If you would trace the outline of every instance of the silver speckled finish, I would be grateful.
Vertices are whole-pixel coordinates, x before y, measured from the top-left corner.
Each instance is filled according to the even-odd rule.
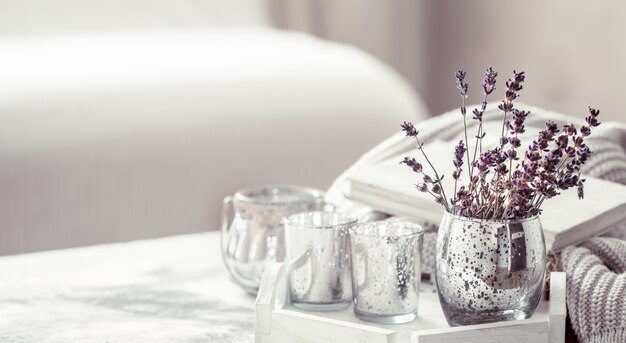
[[[351,300],[351,286],[350,261],[348,239],[348,229],[358,221],[354,216],[328,212],[306,212],[289,216],[285,222],[286,257],[289,267],[290,298],[293,306],[309,310],[333,310],[347,307]]]
[[[371,223],[359,224],[350,228],[350,244],[352,265],[353,305],[355,316],[363,320],[387,324],[404,323],[416,319],[419,301],[419,288],[421,276],[420,268],[423,233],[422,227],[413,223],[381,221]]]
[[[448,322],[451,326],[474,324],[528,318],[533,314],[540,300],[544,281],[546,259],[545,242],[540,219],[536,217],[518,221],[484,221],[444,213],[439,229],[436,250],[436,279],[441,306]]]
[[[256,294],[266,264],[270,262],[283,262],[285,255],[284,231],[282,221],[284,217],[294,213],[318,210],[324,207],[323,192],[310,188],[295,186],[261,186],[261,187],[242,190],[238,191],[233,197],[227,197],[224,201],[221,242],[223,260],[233,280],[250,293]]]

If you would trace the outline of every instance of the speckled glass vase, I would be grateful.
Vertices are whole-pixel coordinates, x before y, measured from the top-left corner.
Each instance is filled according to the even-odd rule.
[[[406,222],[398,222],[381,221],[356,225],[350,228],[350,244],[352,267],[353,308],[355,316],[363,320],[386,324],[394,324],[412,321],[416,318],[419,303],[421,250],[423,239],[423,230],[421,226]]]
[[[452,326],[486,323],[529,318],[534,312],[541,298],[546,264],[546,254],[543,231],[539,217],[535,217],[516,221],[489,221],[458,216],[445,212],[439,228],[436,249],[436,280],[440,302],[448,323]]]

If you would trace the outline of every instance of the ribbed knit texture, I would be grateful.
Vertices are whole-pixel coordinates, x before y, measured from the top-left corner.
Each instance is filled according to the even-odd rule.
[[[572,325],[581,342],[626,342],[626,241],[620,239],[605,237],[597,237],[586,241],[578,247],[566,247],[561,254],[562,269],[566,272],[568,289],[567,296],[568,311]]]
[[[581,248],[568,247],[561,257],[561,263],[566,269],[568,281],[567,303],[574,330],[582,342],[613,342],[626,343],[626,331],[624,323],[626,319],[626,284],[622,273],[626,262],[626,245],[623,240],[604,238],[589,240]],[[594,129],[587,142],[594,154],[583,168],[584,174],[620,183],[626,184],[626,125],[617,123],[603,123],[599,127]],[[403,153],[415,156],[415,142],[408,139],[400,131],[368,152],[338,178],[327,193],[327,199],[336,204],[338,211],[349,212],[359,216],[361,221],[376,220],[387,217],[366,206],[347,200],[344,195],[348,187],[347,179],[361,168]],[[458,109],[419,123],[414,123],[427,151],[429,142],[436,140],[455,142],[463,138],[463,119]],[[535,138],[539,130],[544,129],[545,121],[552,120],[560,124],[570,122],[578,126],[583,123],[583,118],[587,115],[585,109],[574,117],[564,115],[517,103],[516,108],[532,111],[525,122],[526,130],[525,136]],[[431,274],[434,270],[434,256],[436,231],[425,232],[423,255],[423,272]],[[484,124],[488,137],[499,134],[502,120],[502,116],[495,103],[490,103],[484,117]],[[626,239],[626,223],[616,226],[610,236]],[[476,122],[468,115],[468,131],[471,138],[476,130]],[[452,147],[450,153],[452,164]],[[603,122],[601,113],[599,119]]]

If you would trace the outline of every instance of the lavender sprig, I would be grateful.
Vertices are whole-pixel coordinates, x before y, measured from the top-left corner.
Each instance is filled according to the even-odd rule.
[[[495,90],[497,73],[491,68],[487,68],[483,88],[484,99],[481,107],[473,110],[473,119],[479,122],[472,161],[469,157],[465,99],[468,95],[468,86],[465,80],[466,74],[463,70],[458,70],[455,75],[458,90],[462,98],[461,113],[464,121],[465,139],[459,141],[454,150],[452,179],[454,180],[454,193],[449,202],[442,183],[443,177],[439,175],[424,151],[423,144],[418,138],[418,132],[411,123],[405,122],[401,126],[406,135],[416,139],[418,149],[432,170],[434,177],[424,173],[423,166],[415,158],[407,157],[401,162],[423,177],[416,187],[419,191],[431,194],[437,203],[442,204],[448,212],[468,217],[496,220],[517,219],[534,216],[541,213],[541,206],[545,200],[559,195],[562,191],[576,186],[579,199],[584,197],[584,180],[580,176],[581,166],[585,164],[593,152],[586,143],[586,138],[591,135],[592,129],[601,124],[597,118],[600,112],[590,106],[584,124],[580,127],[567,123],[560,128],[556,123],[549,121],[524,153],[518,152],[521,145],[520,136],[527,132],[524,123],[530,112],[515,109],[513,103],[517,98],[525,80],[524,72],[514,72],[512,77],[506,82],[505,98],[498,107],[503,113],[502,129],[499,147],[482,152],[482,139],[485,135],[482,124],[488,96]],[[468,184],[458,187],[464,164],[464,154],[467,158]],[[508,114],[512,115],[509,121]]]
[[[525,73],[513,71],[513,76],[505,84],[506,88],[505,94],[505,98],[501,104],[497,107],[503,112],[503,119],[501,132],[499,153],[503,154],[505,145],[509,143],[509,139],[505,134],[508,125],[507,118],[507,113],[512,112],[513,108],[513,102],[518,96],[517,92],[523,89],[522,83],[525,81]],[[494,210],[498,210],[503,200],[499,195],[495,197],[496,200],[492,207]],[[499,185],[501,177],[505,173],[498,173],[496,179],[491,182],[495,183],[494,187]],[[503,167],[499,168],[503,170]]]
[[[423,149],[423,144],[418,137],[418,132],[411,122],[404,122],[401,126],[406,135],[412,137],[416,140],[418,150],[420,151],[435,175],[435,179],[433,179],[428,175],[424,173],[421,165],[415,159],[407,157],[399,163],[405,164],[413,169],[414,172],[421,173],[423,177],[424,184],[432,183],[433,187],[429,192],[435,197],[435,201],[443,205],[447,211],[450,211],[446,194],[441,184],[443,176],[440,177],[435,168],[430,161]]]
[[[495,90],[496,80],[498,73],[494,71],[492,67],[486,69],[484,82],[482,86],[483,92],[484,97],[481,105],[481,109],[474,109],[473,112],[474,116],[473,117],[474,120],[478,120],[479,123],[472,160],[475,161],[477,152],[482,153],[482,140],[485,136],[485,133],[483,131],[483,115],[486,110],[488,96]],[[469,175],[471,180],[473,173],[473,165],[469,164],[468,167],[470,171]]]
[[[513,77],[508,80],[505,84],[507,88],[505,94],[505,98],[498,108],[503,111],[503,120],[501,137],[505,139],[504,133],[505,133],[507,113],[513,111],[513,102],[518,96],[517,92],[523,89],[522,83],[524,82],[525,78],[525,74],[523,71],[519,73],[515,71]]]
[[[452,176],[455,181],[454,190],[454,194],[457,195],[457,188],[458,180],[460,177],[462,170],[463,160],[463,156],[466,151],[465,145],[461,139],[455,148],[453,163],[456,169],[452,172]],[[454,210],[455,215],[456,213],[457,198],[453,197],[451,200]]]
[[[465,130],[464,129],[465,135],[465,146],[468,146],[467,123],[466,116],[467,109],[466,108],[465,102],[468,95],[468,90],[469,86],[465,80],[466,72],[460,69],[455,72],[457,89],[458,89],[462,99],[461,113],[463,117],[463,121]],[[469,151],[467,151],[467,162],[469,166],[470,164]],[[471,171],[468,167],[468,174],[471,179]]]

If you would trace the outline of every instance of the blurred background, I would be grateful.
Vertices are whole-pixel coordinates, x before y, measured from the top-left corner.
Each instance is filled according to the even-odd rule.
[[[309,185],[324,189],[359,156],[398,130],[401,120],[419,121],[459,106],[452,73],[460,67],[468,71],[472,104],[482,101],[480,87],[485,67],[492,66],[499,72],[501,85],[514,69],[527,71],[527,80],[520,101],[554,111],[583,117],[589,104],[601,109],[604,120],[626,121],[621,108],[621,86],[626,78],[626,3],[557,0],[549,2],[484,1],[230,0],[162,0],[148,1],[42,0],[0,1],[0,255],[213,230],[219,229],[222,198],[241,188],[270,183]]]
[[[513,1],[390,1],[384,2],[349,0],[344,1],[273,1],[272,15],[277,26],[290,29],[303,30],[324,38],[358,46],[391,66],[407,79],[424,100],[430,112],[435,115],[458,106],[458,100],[454,96],[453,72],[460,67],[467,71],[474,102],[480,102],[483,73],[486,67],[491,66],[499,72],[501,83],[516,70],[524,70],[527,74],[527,86],[520,100],[547,109],[574,115],[584,115],[589,104],[601,108],[604,119],[626,121],[617,92],[626,73],[626,43],[622,38],[626,32],[626,4],[620,3],[573,1],[560,0],[547,2],[531,1],[522,3]]]

